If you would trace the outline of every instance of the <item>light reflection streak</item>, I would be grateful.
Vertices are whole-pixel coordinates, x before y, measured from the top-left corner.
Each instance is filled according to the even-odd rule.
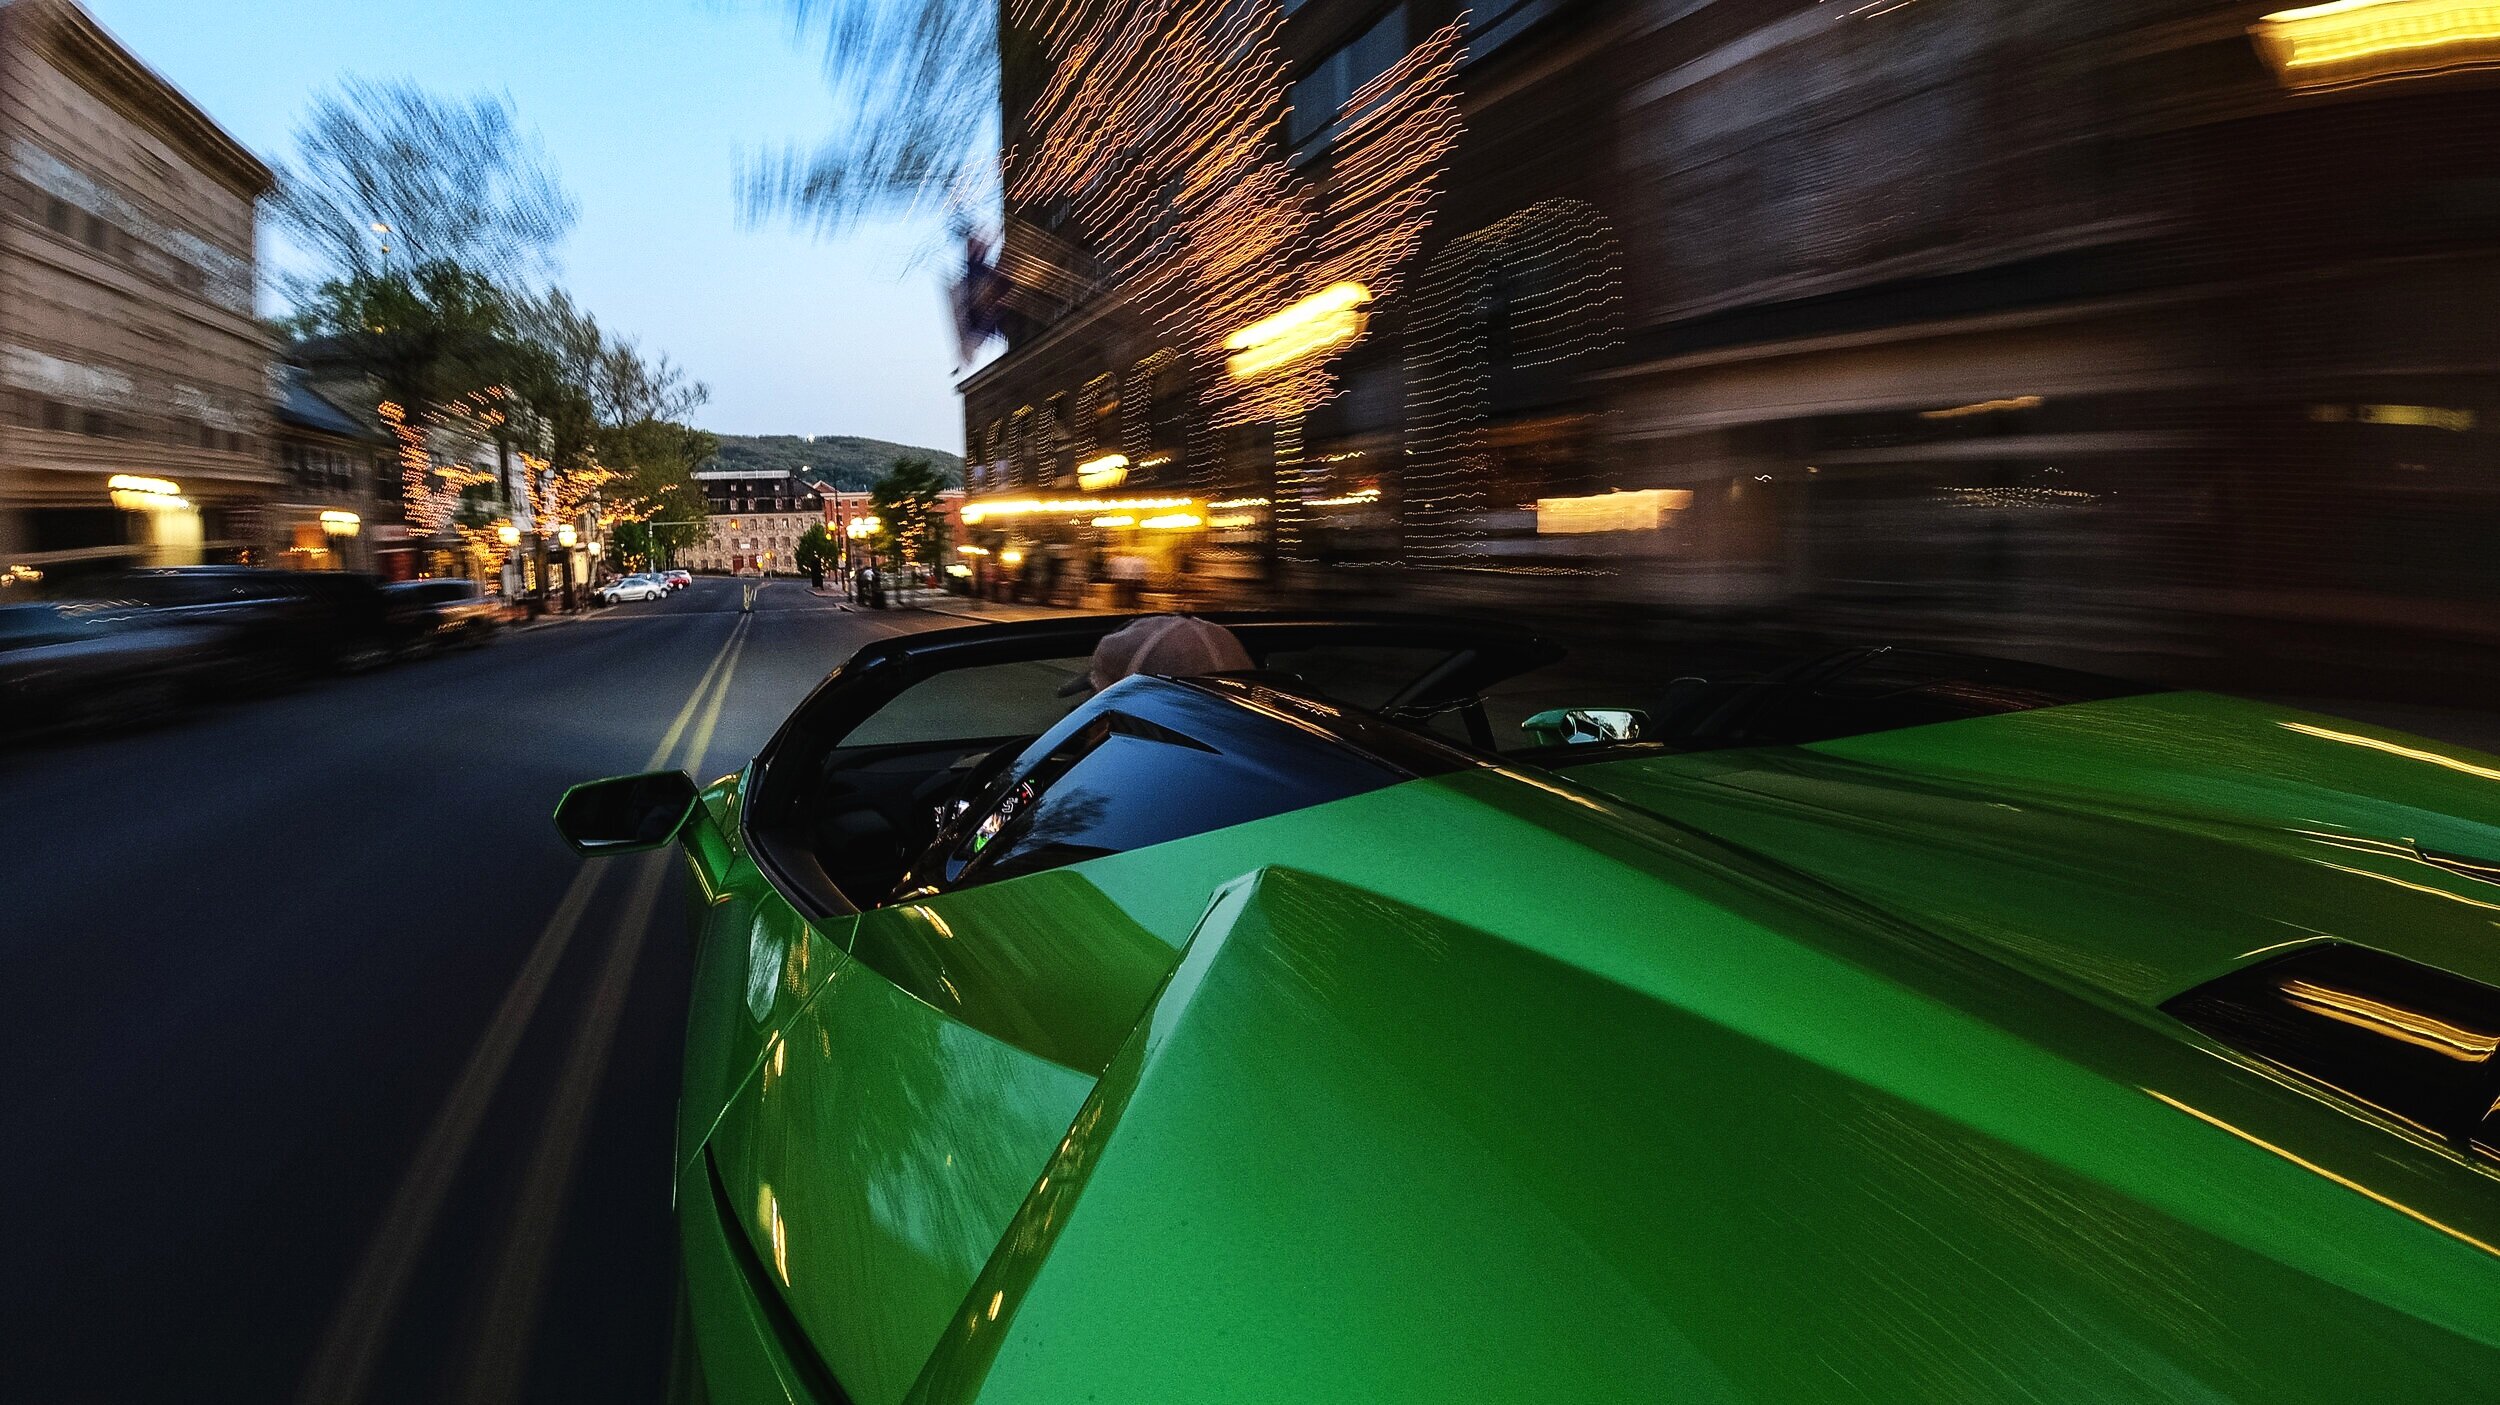
[[[2500,1249],[2405,1204],[2166,1094],[2148,1087],[2142,1091],[2163,1103],[2354,1192],[2484,1253],[2500,1259]]]
[[[2288,1001],[2318,1016],[2354,1026],[2464,1062],[2479,1062],[2500,1049],[2500,1035],[2471,1030],[2386,1002],[2300,980],[2286,981],[2280,989]]]
[[[2429,885],[2417,883],[2362,868],[2333,864],[2321,864],[2329,870],[2393,885],[2424,895],[2436,897],[2493,912],[2500,912],[2500,905],[2472,898]]]
[[[2310,736],[2377,751],[2437,766],[2481,779],[2500,780],[2500,768],[2485,766],[2415,747],[2297,722],[2278,722],[2283,729]]]

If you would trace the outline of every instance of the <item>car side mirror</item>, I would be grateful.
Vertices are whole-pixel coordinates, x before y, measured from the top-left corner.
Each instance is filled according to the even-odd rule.
[[[1520,725],[1533,746],[1544,747],[1640,740],[1650,723],[1648,713],[1632,709],[1590,709],[1568,708],[1549,710],[1529,718]]]
[[[699,798],[697,785],[681,770],[609,778],[570,787],[557,805],[554,818],[558,831],[577,852],[592,857],[652,850],[670,843],[691,816]]]

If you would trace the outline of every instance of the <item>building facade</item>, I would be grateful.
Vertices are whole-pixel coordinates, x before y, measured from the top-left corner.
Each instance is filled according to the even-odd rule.
[[[264,509],[282,483],[270,453],[269,339],[254,316],[256,200],[271,187],[270,171],[156,74],[137,62],[70,0],[0,1],[0,349],[0,567],[68,573],[126,564],[262,558],[270,546]]]
[[[1753,619],[2071,656],[2147,650],[2246,657],[2403,635],[2500,642],[2500,480],[2483,469],[2500,443],[2500,326],[2477,309],[2500,269],[2500,94],[2487,35],[2401,5],[2290,10],[2178,0],[2092,5],[1817,5],[1808,0],[1560,0],[1246,3],[1232,65],[1195,61],[1186,35],[1130,44],[1118,0],[1032,5],[1002,83],[1010,151],[1003,355],[964,383],[975,537],[1083,573],[1112,552],[1149,550],[1167,575],[1261,591]],[[1158,186],[1134,156],[1165,135],[1122,101],[1140,60],[1181,71],[1196,101],[1239,108],[1242,182],[1269,197],[1222,210],[1132,213],[1121,202]],[[1188,248],[1273,248],[1301,276],[1245,288],[1189,263]],[[1230,72],[1274,73],[1268,94],[1229,82]],[[1368,299],[1322,306],[1348,280]]]
[[[734,574],[795,574],[797,541],[810,529],[828,520],[822,495],[815,484],[797,478],[787,470],[701,470],[692,475],[704,496],[707,513],[702,540],[679,551],[679,564],[692,571]]]
[[[274,563],[294,569],[374,571],[385,564],[376,551],[383,529],[395,524],[398,495],[393,484],[395,461],[386,460],[384,438],[321,394],[298,368],[280,365],[273,375],[273,449],[281,477],[266,518],[277,539]]]

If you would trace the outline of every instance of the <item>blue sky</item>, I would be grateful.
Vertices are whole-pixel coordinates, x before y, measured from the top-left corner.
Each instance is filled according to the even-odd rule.
[[[712,400],[694,418],[720,432],[857,434],[958,451],[962,438],[950,333],[933,270],[908,267],[914,240],[889,229],[824,242],[782,229],[740,229],[732,190],[737,155],[828,132],[835,116],[813,52],[796,47],[771,0],[436,0],[403,6],[339,0],[83,0],[102,24],[258,154],[283,158],[308,100],[343,74],[410,79],[439,93],[505,92],[542,138],[583,216],[561,252],[562,281],[609,326],[671,356],[712,387]]]

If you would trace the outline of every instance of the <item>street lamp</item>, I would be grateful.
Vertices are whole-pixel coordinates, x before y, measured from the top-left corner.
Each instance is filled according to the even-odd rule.
[[[557,534],[558,543],[562,548],[570,549],[578,544],[578,533],[576,528],[569,524],[559,526]]]
[[[846,535],[853,540],[864,544],[868,552],[868,565],[872,574],[876,571],[877,563],[874,536],[882,527],[880,519],[873,515],[864,515],[850,521],[845,528]],[[881,607],[882,580],[877,580],[867,603],[874,607]]]
[[[517,547],[521,539],[521,533],[518,527],[509,523],[502,523],[496,529],[496,536],[499,543],[506,547]]]

